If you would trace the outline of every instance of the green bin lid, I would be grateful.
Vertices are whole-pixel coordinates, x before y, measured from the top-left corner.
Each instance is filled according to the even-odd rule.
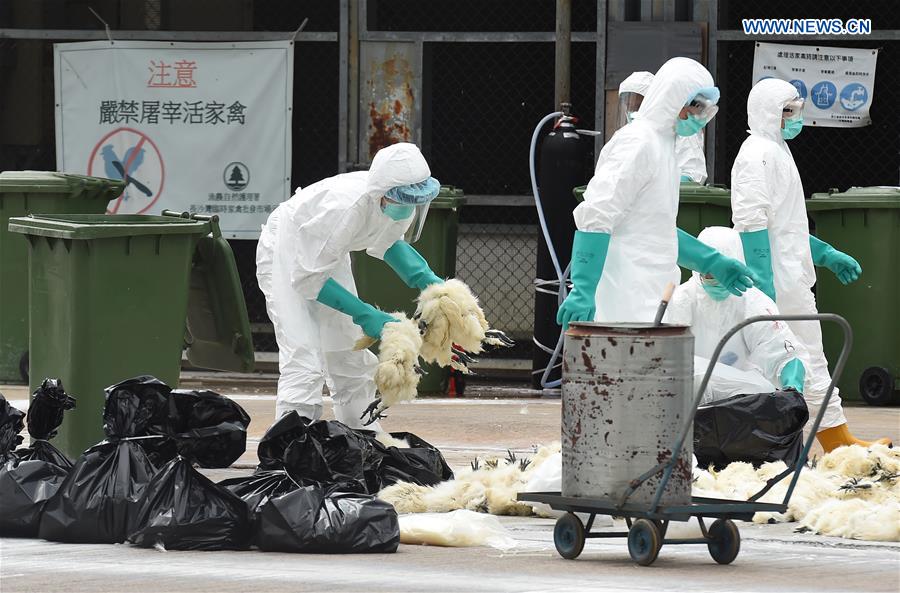
[[[213,235],[201,238],[195,250],[192,264],[186,333],[185,337],[187,358],[194,365],[202,368],[236,372],[253,372],[255,356],[247,310],[241,283],[232,249],[227,241],[222,237],[216,221],[212,225]]]
[[[900,208],[900,187],[890,186],[877,186],[873,187],[852,187],[844,193],[834,189],[827,193],[814,193],[806,203],[808,211],[814,211],[848,209],[889,209]]]
[[[680,202],[685,203],[703,203],[726,207],[730,207],[731,203],[730,194],[730,190],[722,186],[712,185],[706,186],[693,182],[683,182],[680,186]],[[584,201],[584,193],[587,186],[578,186],[573,189],[573,194],[578,202]]]
[[[93,239],[143,235],[184,234],[208,234],[210,223],[167,216],[133,215],[67,214],[53,215],[32,214],[26,217],[14,217],[9,219],[9,231],[30,235],[36,235],[64,239],[88,240]]]
[[[702,204],[710,204],[730,208],[731,204],[731,196],[730,191],[727,187],[720,185],[703,185],[693,182],[681,182],[679,192],[679,199],[681,203]]]
[[[442,185],[438,195],[430,204],[429,209],[433,208],[438,209],[449,209],[458,208],[465,204],[466,201],[463,190],[454,186]]]
[[[121,194],[125,185],[122,181],[76,174],[47,171],[5,171],[0,174],[0,193],[57,194],[66,194],[70,197],[93,198],[104,199],[108,201]]]

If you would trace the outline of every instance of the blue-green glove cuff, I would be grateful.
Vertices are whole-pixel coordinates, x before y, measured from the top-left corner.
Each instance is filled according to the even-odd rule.
[[[566,330],[571,321],[592,321],[595,313],[595,293],[601,277],[611,238],[608,233],[576,231],[573,242],[570,277],[573,285],[571,291],[557,313],[557,322]]]
[[[782,370],[780,377],[781,382],[784,389],[790,388],[802,393],[804,389],[805,375],[805,369],[800,359],[794,358],[786,364]]]
[[[398,321],[394,317],[361,300],[330,277],[323,286],[316,299],[320,303],[351,316],[355,324],[361,327],[365,334],[375,339],[380,339],[383,328],[386,323]]]
[[[746,263],[757,276],[760,281],[759,288],[775,302],[776,294],[774,286],[774,278],[772,266],[770,242],[768,228],[758,231],[740,233]]]
[[[828,255],[835,249],[829,244],[810,234],[809,240],[813,263],[817,266],[823,267],[827,265]]]
[[[431,270],[426,261],[414,248],[403,240],[398,240],[384,253],[384,260],[397,274],[404,283],[411,288],[415,288],[421,291],[433,284],[443,283],[442,279]]]

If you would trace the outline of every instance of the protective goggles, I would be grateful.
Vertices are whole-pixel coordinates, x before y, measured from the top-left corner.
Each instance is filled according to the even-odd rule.
[[[782,117],[787,120],[793,120],[802,116],[802,113],[805,102],[802,98],[796,98],[786,103],[782,109]]]
[[[701,89],[690,98],[685,106],[690,114],[696,119],[705,123],[709,122],[718,112],[718,108],[717,104],[720,97],[720,93],[717,87],[710,87]]]

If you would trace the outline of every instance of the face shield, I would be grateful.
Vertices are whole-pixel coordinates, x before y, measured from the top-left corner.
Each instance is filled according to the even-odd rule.
[[[782,118],[783,120],[781,132],[782,136],[786,141],[794,138],[802,131],[803,125],[803,119],[802,114],[804,103],[804,99],[797,98],[785,104],[782,110]]]
[[[687,137],[698,133],[705,127],[718,111],[717,103],[719,99],[719,90],[715,87],[701,89],[690,98],[675,123],[675,131],[680,136]],[[681,115],[686,115],[682,119]]]
[[[644,96],[636,92],[621,92],[619,98],[616,120],[617,129],[621,128],[632,121],[634,113],[638,111],[643,100]]]
[[[404,236],[404,240],[410,244],[418,240],[421,235],[431,201],[437,196],[440,190],[440,184],[434,177],[430,177],[424,181],[407,185],[395,187],[387,191],[382,202],[382,212],[395,221],[411,219]]]

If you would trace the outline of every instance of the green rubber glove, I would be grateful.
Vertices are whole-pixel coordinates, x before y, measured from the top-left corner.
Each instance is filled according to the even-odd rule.
[[[559,308],[557,315],[557,322],[564,330],[568,329],[569,323],[575,321],[593,321],[595,313],[595,293],[601,277],[607,254],[611,235],[607,233],[576,231],[573,243],[570,277],[573,285],[571,290],[565,300]]]
[[[423,290],[433,284],[443,283],[444,281],[434,274],[423,257],[410,245],[402,240],[398,240],[384,253],[384,261],[396,272],[398,276],[408,287]]]
[[[719,283],[723,287],[736,296],[740,296],[758,283],[754,273],[745,265],[737,260],[723,255],[683,230],[677,228],[678,248],[678,265],[688,269],[694,270],[702,274],[711,274]]]
[[[315,300],[329,307],[351,316],[355,324],[361,327],[365,334],[374,339],[380,339],[384,325],[398,320],[392,316],[363,301],[346,289],[333,279],[329,277]]]
[[[785,365],[780,375],[781,382],[784,389],[792,389],[798,392],[802,393],[804,389],[805,373],[805,369],[800,359],[794,358]]]
[[[776,296],[772,266],[769,234],[767,228],[759,231],[740,233],[745,259],[747,264],[761,281],[757,286],[775,302]]]
[[[862,269],[859,263],[852,257],[834,248],[829,244],[811,235],[809,238],[813,261],[816,266],[825,267],[834,273],[843,285],[847,285],[857,280],[862,273]]]

